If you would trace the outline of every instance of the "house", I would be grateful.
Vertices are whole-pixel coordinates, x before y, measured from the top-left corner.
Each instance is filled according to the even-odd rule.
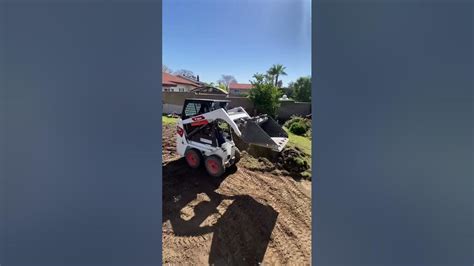
[[[165,92],[188,92],[201,86],[199,83],[183,77],[174,75],[164,72],[162,72],[162,91]]]
[[[190,77],[182,75],[177,75],[177,77],[183,78],[187,80],[195,83],[199,85],[200,86],[206,86],[206,83],[200,81],[199,79],[199,75],[195,76],[190,76]]]
[[[245,96],[249,94],[250,89],[252,89],[252,84],[233,83],[230,83],[229,86],[229,94],[235,96]]]
[[[228,95],[227,91],[217,87],[206,85],[204,85],[200,87],[192,90],[192,92],[199,94],[201,93],[208,94]]]

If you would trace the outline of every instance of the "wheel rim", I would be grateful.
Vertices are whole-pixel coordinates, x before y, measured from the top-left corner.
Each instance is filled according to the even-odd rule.
[[[192,152],[190,152],[186,155],[186,159],[189,165],[192,165],[190,166],[195,167],[198,163],[198,159],[196,154]]]
[[[220,170],[219,164],[216,160],[212,159],[211,159],[207,161],[208,170],[213,174],[218,174]]]

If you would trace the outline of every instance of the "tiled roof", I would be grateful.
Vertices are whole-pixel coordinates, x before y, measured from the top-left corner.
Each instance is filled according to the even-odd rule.
[[[173,75],[168,73],[162,72],[162,85],[171,86],[175,86],[178,84],[182,84],[189,85],[197,87],[199,87],[199,84],[196,83],[186,79]]]
[[[252,89],[253,85],[251,84],[232,83],[230,85],[229,83],[229,88],[232,89],[248,90]]]
[[[166,81],[163,80],[162,83],[163,86],[172,87],[176,87],[177,85],[177,84],[172,82]]]

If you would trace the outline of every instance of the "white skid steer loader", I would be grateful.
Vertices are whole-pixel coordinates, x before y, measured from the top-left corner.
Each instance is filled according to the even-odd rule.
[[[266,115],[252,117],[241,107],[236,107],[227,111],[228,100],[201,99],[185,99],[181,116],[177,123],[177,133],[176,146],[177,152],[180,156],[184,157],[188,165],[192,168],[199,168],[203,163],[207,171],[211,176],[218,177],[224,174],[227,168],[240,161],[240,152],[233,141],[232,132],[244,141],[249,144],[265,147],[274,151],[280,152],[286,145],[288,141],[288,136],[281,126],[270,117]]]

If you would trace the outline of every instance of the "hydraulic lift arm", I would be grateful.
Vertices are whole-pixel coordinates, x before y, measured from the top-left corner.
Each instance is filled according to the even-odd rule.
[[[190,124],[197,127],[205,125],[219,119],[225,121],[233,130],[237,136],[247,143],[269,148],[279,152],[285,147],[288,141],[288,135],[273,119],[265,115],[254,117],[250,117],[248,113],[241,107],[237,107],[227,111],[222,108],[206,113],[200,114],[186,119],[181,122],[184,124]]]

